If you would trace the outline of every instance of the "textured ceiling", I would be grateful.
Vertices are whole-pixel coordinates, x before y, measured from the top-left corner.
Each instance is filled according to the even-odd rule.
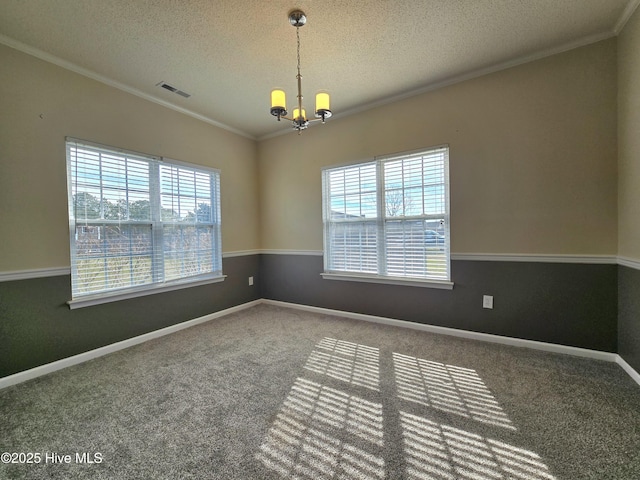
[[[300,31],[303,93],[308,112],[313,110],[314,95],[319,89],[331,92],[334,115],[346,115],[392,98],[410,94],[442,84],[615,35],[640,0],[269,0],[0,0],[0,41],[137,94],[159,101],[253,138],[261,138],[290,128],[289,122],[277,122],[269,113],[269,94],[273,87],[284,87],[290,107],[296,96],[296,30],[288,24],[287,15],[292,8],[302,8],[309,19]],[[193,96],[184,99],[155,85],[162,80]]]

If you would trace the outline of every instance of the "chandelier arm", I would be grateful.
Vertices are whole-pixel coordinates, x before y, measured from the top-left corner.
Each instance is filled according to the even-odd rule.
[[[321,118],[311,118],[306,120],[306,123],[312,123],[324,120],[320,117]],[[278,118],[291,121],[295,121],[296,120],[292,117],[283,115],[279,115],[281,116]]]

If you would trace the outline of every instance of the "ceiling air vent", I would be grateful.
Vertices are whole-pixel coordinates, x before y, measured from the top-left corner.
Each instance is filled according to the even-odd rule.
[[[163,81],[162,81],[155,85],[177,94],[185,98],[188,98],[192,95],[190,94],[178,89],[175,87]]]

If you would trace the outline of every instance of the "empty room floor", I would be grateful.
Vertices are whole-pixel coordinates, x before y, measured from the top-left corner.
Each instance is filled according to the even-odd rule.
[[[3,453],[0,478],[57,479],[193,478],[198,479],[355,479],[470,480],[517,479],[521,480],[640,479],[640,387],[617,364],[429,333],[263,304],[20,384],[0,391],[0,448]]]

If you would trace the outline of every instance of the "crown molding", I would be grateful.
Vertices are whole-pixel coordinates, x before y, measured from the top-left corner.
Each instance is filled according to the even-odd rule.
[[[377,107],[383,106],[449,86],[516,66],[604,40],[615,36],[620,32],[639,4],[640,0],[631,0],[613,29],[592,35],[558,46],[514,58],[510,60],[474,70],[439,81],[402,93],[352,108],[333,115],[335,119],[352,116]],[[35,57],[136,96],[241,136],[258,142],[291,133],[293,129],[284,129],[259,136],[254,136],[230,126],[141,91],[51,54],[13,39],[4,35],[0,34],[0,43]]]
[[[615,35],[619,35],[624,28],[626,24],[640,4],[640,0],[630,0],[614,27],[614,31]]]
[[[607,30],[596,34],[587,36],[564,44],[517,57],[510,60],[474,70],[425,85],[417,89],[412,90],[365,104],[333,114],[331,119],[338,119],[362,113],[371,109],[397,102],[469,80],[507,69],[585,46],[614,37],[618,34],[613,30]],[[257,137],[258,142],[291,133],[292,129],[286,129]],[[640,0],[632,0],[632,3],[638,3]],[[635,5],[629,15],[634,11]],[[629,5],[625,10],[629,10]]]
[[[165,100],[146,93],[117,81],[98,73],[80,66],[56,56],[8,37],[0,33],[0,43],[34,57],[107,85],[143,99],[186,115],[201,121],[230,132],[255,141],[256,137],[237,129],[185,108],[179,106]]]

